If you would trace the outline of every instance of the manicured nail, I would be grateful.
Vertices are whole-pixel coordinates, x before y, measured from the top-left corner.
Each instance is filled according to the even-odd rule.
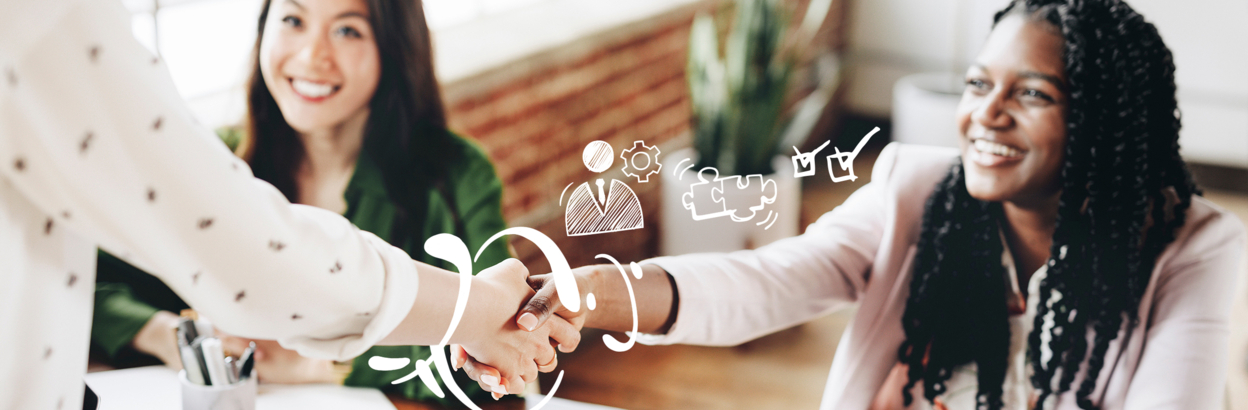
[[[492,397],[496,402],[498,400],[503,396],[497,393],[491,393]]]
[[[518,324],[523,328],[528,331],[533,331],[538,323],[538,319],[531,313],[527,312],[522,314],[518,320]]]
[[[503,386],[499,385],[493,385],[492,387],[492,391],[501,395],[505,395],[509,393],[508,392]]]
[[[492,386],[490,387],[498,386],[499,381],[500,381],[498,377],[490,375],[481,375],[481,381],[487,385]]]
[[[455,361],[454,368],[457,371],[462,368],[466,361],[466,359],[462,357],[457,357]]]

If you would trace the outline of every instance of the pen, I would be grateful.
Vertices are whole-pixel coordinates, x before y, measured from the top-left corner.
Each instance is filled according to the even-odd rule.
[[[206,362],[209,378],[213,386],[222,386],[230,384],[224,361],[224,355],[221,343],[219,339],[211,338],[204,338],[199,346]]]
[[[239,374],[238,378],[241,380],[249,378],[251,375],[252,368],[254,367],[254,352],[256,348],[255,342],[249,342],[249,346],[245,350],[239,360]]]
[[[178,329],[177,342],[179,348],[180,358],[186,374],[187,379],[192,382],[201,385],[206,385],[205,381],[203,377],[203,370],[199,365],[200,361],[191,346],[187,343],[186,336],[181,327]]]
[[[227,381],[230,385],[237,383],[239,379],[238,377],[236,363],[233,357],[228,356],[223,359],[227,377]]]

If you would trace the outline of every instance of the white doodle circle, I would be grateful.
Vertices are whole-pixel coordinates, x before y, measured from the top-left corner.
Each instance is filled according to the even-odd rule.
[[[613,150],[609,144],[603,141],[593,141],[587,145],[583,153],[583,162],[586,167],[593,172],[600,173],[610,168],[613,163]]]

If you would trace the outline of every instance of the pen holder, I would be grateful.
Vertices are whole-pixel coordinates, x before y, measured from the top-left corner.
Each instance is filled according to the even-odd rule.
[[[233,384],[221,386],[206,386],[197,384],[187,379],[185,370],[179,371],[179,379],[181,387],[182,405],[182,410],[254,410],[257,393],[257,378],[253,369],[252,374],[247,378]]]

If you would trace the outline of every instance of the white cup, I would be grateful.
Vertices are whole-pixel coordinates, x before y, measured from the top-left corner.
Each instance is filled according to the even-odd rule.
[[[206,386],[197,384],[187,379],[185,370],[179,371],[179,379],[181,386],[182,410],[254,410],[257,393],[257,378],[253,369],[252,374],[247,378],[233,384],[221,386]]]

